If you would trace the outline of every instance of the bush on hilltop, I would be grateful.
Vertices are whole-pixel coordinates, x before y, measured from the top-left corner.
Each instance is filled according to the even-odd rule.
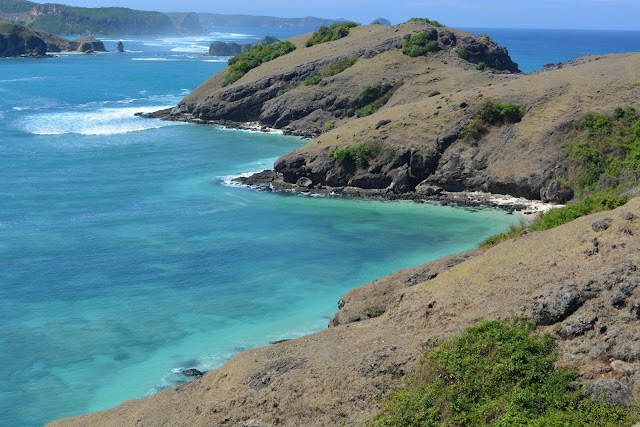
[[[328,26],[322,26],[316,31],[306,43],[306,47],[310,47],[314,45],[336,40],[348,36],[351,28],[358,26],[358,24],[354,22],[346,22],[344,23],[339,23]]]
[[[252,69],[257,67],[263,63],[267,62],[291,52],[297,48],[290,41],[281,41],[268,45],[262,45],[256,46],[244,52],[229,59],[228,64],[227,72],[221,85],[226,86],[238,80]]]

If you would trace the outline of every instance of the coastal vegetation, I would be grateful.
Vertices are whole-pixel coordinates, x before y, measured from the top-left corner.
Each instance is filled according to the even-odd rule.
[[[368,159],[372,156],[372,151],[368,143],[361,143],[354,146],[350,146],[343,148],[335,148],[330,152],[330,156],[341,162],[345,162],[349,161],[353,162],[356,166],[361,168],[366,166]]]
[[[370,425],[371,427],[458,426],[609,426],[613,427],[630,426],[640,419],[637,404],[626,406],[609,404],[598,395],[585,396],[571,384],[579,376],[576,369],[555,367],[557,356],[554,352],[554,339],[548,335],[539,336],[535,332],[535,325],[522,322],[487,321],[469,328],[462,336],[446,342],[423,354],[417,371],[403,387],[390,393],[385,407]]]
[[[403,41],[402,46],[403,52],[407,55],[411,57],[425,56],[429,53],[435,52],[439,50],[438,39],[438,35],[436,31],[424,31],[411,35],[409,39]]]
[[[262,45],[256,46],[244,52],[229,59],[227,71],[222,84],[224,86],[234,83],[252,69],[257,67],[263,63],[269,61],[286,54],[296,49],[295,45],[288,41],[281,41],[268,45]]]
[[[361,90],[357,96],[359,103],[363,106],[356,111],[356,117],[365,117],[374,113],[377,111],[387,103],[395,91],[401,87],[404,83],[402,80],[394,85],[376,85],[368,86]]]
[[[580,134],[568,142],[569,159],[569,184],[580,193],[586,193],[611,188],[622,190],[637,185],[640,178],[640,119],[635,108],[631,107],[624,108],[618,107],[609,115],[592,112],[586,113],[577,125]]]
[[[517,225],[513,225],[505,232],[489,237],[482,242],[480,246],[492,246],[506,240],[518,237],[526,230],[533,231],[542,231],[551,229],[567,223],[584,216],[599,212],[611,210],[623,205],[629,201],[629,196],[625,195],[617,195],[611,190],[595,193],[561,207],[552,209],[539,215],[535,220],[530,223],[523,222]]]
[[[37,4],[32,2],[24,0],[0,0],[0,13],[16,13],[27,12],[31,10]]]
[[[169,17],[163,13],[157,12],[142,11],[119,7],[87,8],[62,5],[40,5],[38,14],[28,26],[56,34],[83,34],[88,32],[102,34],[139,34],[170,33],[175,31],[174,25]]]
[[[484,134],[488,132],[488,127],[516,123],[520,122],[525,112],[524,107],[510,102],[493,102],[487,101],[482,104],[476,112],[473,119],[466,125],[462,129],[460,133],[460,137],[472,140],[479,140]]]
[[[339,60],[326,67],[322,72],[322,77],[330,77],[338,74],[344,71],[354,65],[358,61],[358,57],[350,57]]]
[[[359,57],[347,57],[334,62],[323,69],[320,75],[313,75],[303,80],[301,83],[302,86],[307,86],[316,85],[320,83],[323,78],[331,77],[336,75],[344,71],[354,65],[357,61]]]
[[[445,27],[445,25],[444,25],[439,22],[435,20],[431,20],[427,18],[413,17],[408,20],[409,23],[419,23],[431,25],[437,27]]]
[[[310,39],[306,43],[306,47],[310,47],[319,44],[340,39],[349,35],[350,29],[359,25],[354,22],[345,22],[343,23],[338,23],[327,26],[323,26],[313,33]]]

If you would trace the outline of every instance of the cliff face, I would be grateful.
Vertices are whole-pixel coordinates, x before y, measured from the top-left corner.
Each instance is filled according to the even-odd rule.
[[[384,395],[412,371],[423,351],[483,320],[512,318],[539,319],[543,330],[556,336],[560,364],[576,365],[581,373],[579,385],[586,394],[603,392],[616,402],[627,402],[640,384],[640,294],[637,286],[640,281],[640,221],[636,218],[640,208],[640,199],[633,199],[630,203],[616,210],[582,218],[554,230],[530,233],[482,252],[476,251],[445,258],[426,265],[402,271],[351,291],[342,298],[331,328],[316,334],[239,354],[222,367],[192,382],[140,400],[126,402],[108,411],[57,421],[50,426],[216,425],[241,426],[360,426],[370,420],[380,407]]]
[[[567,153],[563,141],[574,132],[573,123],[588,111],[609,112],[617,106],[635,105],[638,84],[633,72],[640,63],[640,54],[584,58],[559,69],[521,76],[505,50],[485,36],[474,36],[460,31],[417,23],[393,27],[378,25],[353,28],[350,35],[336,41],[305,48],[309,34],[292,39],[296,50],[250,71],[236,83],[223,87],[224,71],[208,80],[170,112],[167,119],[236,125],[249,121],[297,135],[316,137],[308,145],[284,156],[276,162],[275,169],[288,184],[303,182],[305,191],[329,187],[338,191],[348,187],[399,195],[410,193],[429,195],[443,191],[478,190],[537,199],[555,180],[563,177]],[[510,102],[523,107],[522,121],[491,127],[476,139],[465,137],[462,132],[485,102]],[[402,52],[402,43],[419,32],[428,32],[437,43],[436,51],[424,57],[411,58]],[[357,162],[336,154],[336,149],[349,150],[359,146],[366,147],[366,159]],[[371,100],[366,94],[374,89],[378,91],[379,109],[368,110]]]

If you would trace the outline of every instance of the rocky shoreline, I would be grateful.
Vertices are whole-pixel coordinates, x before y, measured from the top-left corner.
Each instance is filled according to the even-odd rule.
[[[453,206],[477,208],[496,208],[504,210],[510,213],[517,213],[529,217],[535,216],[550,209],[563,206],[559,204],[545,203],[541,201],[475,191],[464,191],[456,192],[440,191],[435,194],[427,195],[414,191],[402,193],[397,193],[387,189],[366,189],[355,187],[333,187],[322,185],[314,185],[308,180],[302,178],[295,184],[285,182],[282,174],[271,170],[266,170],[247,176],[239,176],[232,179],[232,183],[250,188],[258,191],[292,193],[304,195],[329,196],[392,201],[412,201],[418,203],[433,203],[445,206]]]

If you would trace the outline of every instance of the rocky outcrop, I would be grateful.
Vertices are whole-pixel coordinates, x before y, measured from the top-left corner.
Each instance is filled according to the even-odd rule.
[[[234,56],[246,51],[254,47],[272,44],[280,40],[275,37],[271,36],[266,36],[252,43],[244,44],[240,44],[232,42],[224,42],[216,41],[211,44],[208,53],[211,56]]]
[[[553,334],[560,365],[575,366],[579,374],[574,386],[586,394],[594,394],[616,404],[629,402],[640,385],[640,333],[639,252],[640,222],[633,218],[640,208],[640,198],[619,209],[580,219],[553,230],[529,233],[491,248],[449,257],[418,267],[401,271],[354,290],[342,297],[331,327],[319,333],[241,353],[222,366],[197,380],[143,399],[126,402],[110,410],[53,422],[51,426],[135,425],[246,426],[366,426],[384,403],[382,396],[399,384],[414,370],[424,351],[484,320],[524,318],[543,322],[538,332]],[[611,226],[605,231],[593,231],[591,224],[608,218],[612,219]],[[584,254],[596,236],[602,249],[594,256]],[[625,304],[611,304],[615,295]],[[628,229],[631,234],[621,233],[619,229]]]
[[[48,52],[80,52],[89,53],[106,51],[103,43],[99,40],[89,37],[80,38],[75,40],[70,40],[53,35],[42,31],[32,30],[23,26],[13,24],[0,20],[0,57],[14,57],[18,56],[31,57],[46,57]]]
[[[73,50],[84,53],[106,52],[103,42],[92,37],[83,37],[75,40],[71,41],[69,45],[71,48]]]
[[[122,41],[118,41],[117,46],[117,50],[119,53],[123,53],[125,49]]]

